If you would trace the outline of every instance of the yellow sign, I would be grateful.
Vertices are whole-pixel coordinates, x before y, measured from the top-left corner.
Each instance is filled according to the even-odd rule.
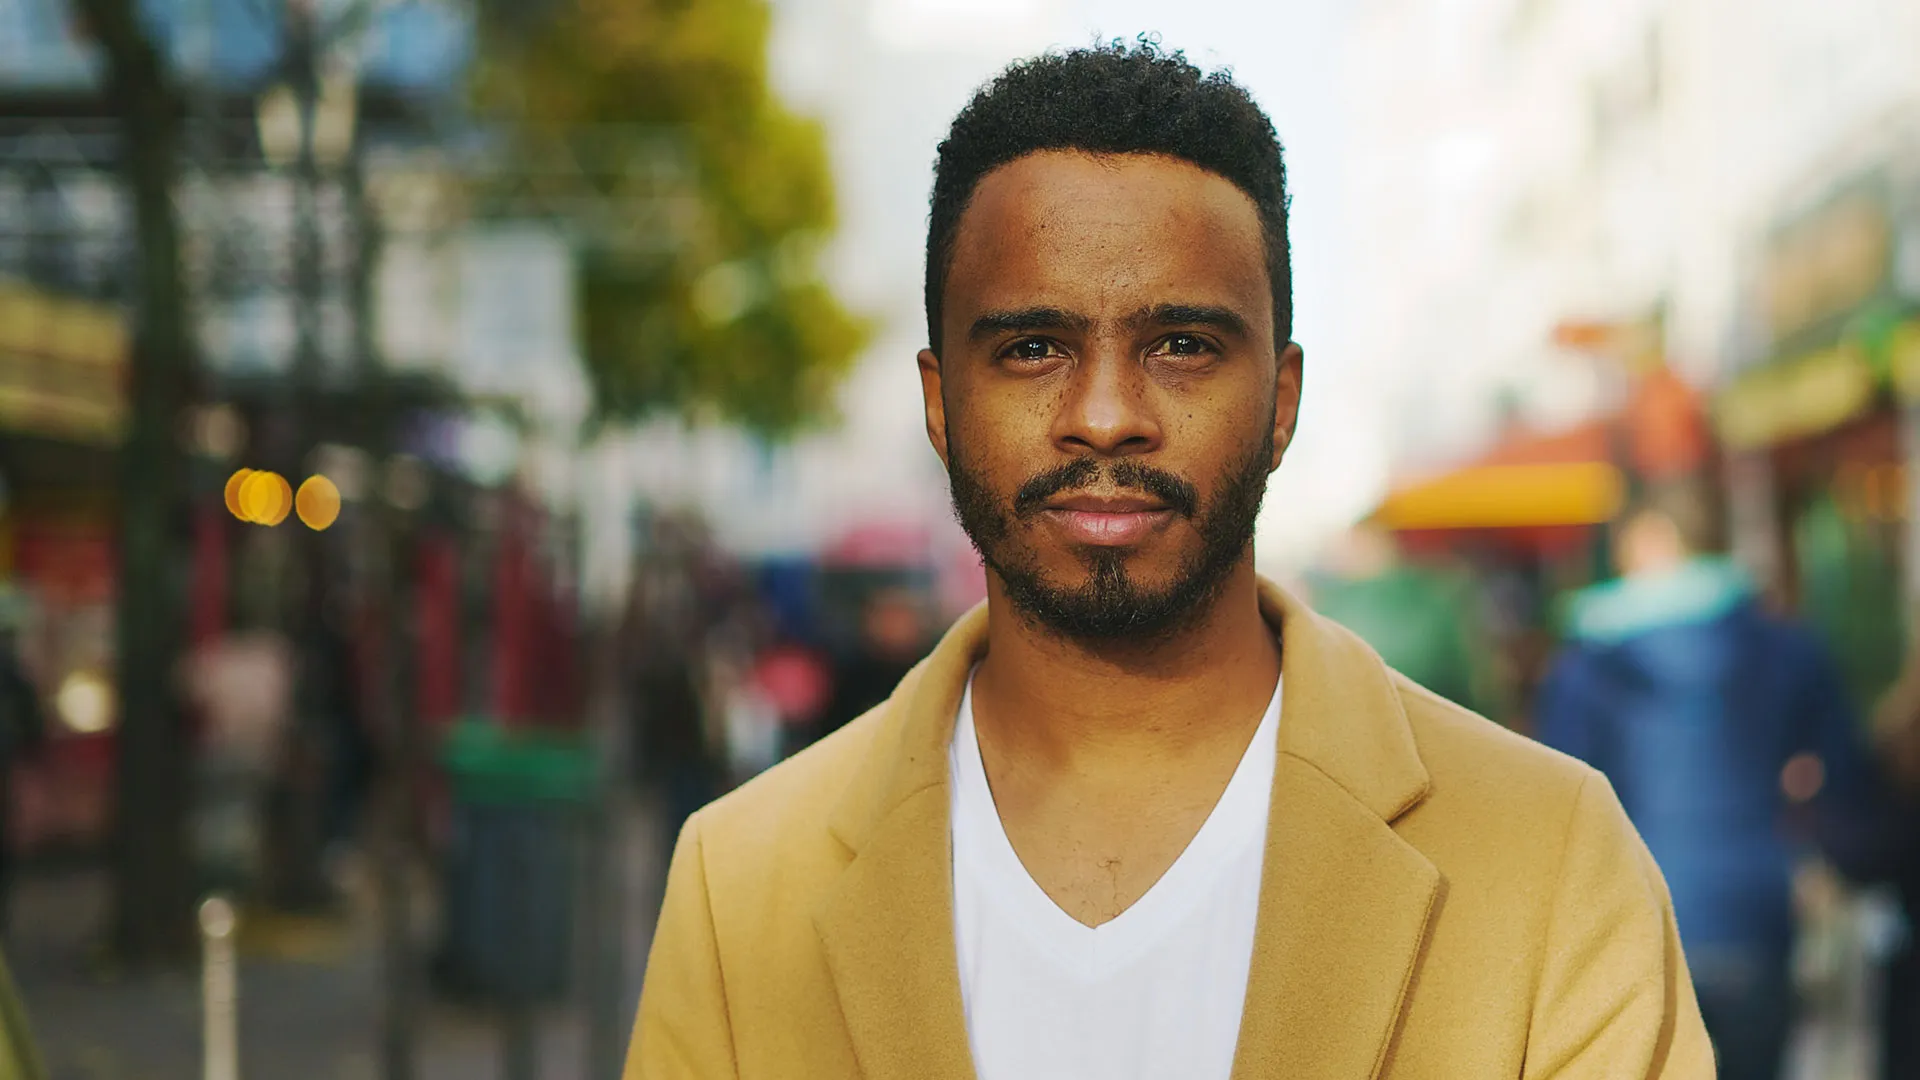
[[[1733,449],[1750,449],[1819,434],[1852,419],[1871,404],[1876,387],[1875,375],[1860,345],[1849,342],[1790,361],[1757,369],[1736,379],[1720,396],[1714,408],[1722,439]]]
[[[1853,191],[1790,228],[1769,252],[1762,282],[1762,300],[1769,328],[1776,342],[1822,320],[1858,306],[1878,290],[1886,276],[1893,233],[1886,203],[1871,190]]]
[[[0,427],[102,444],[116,443],[124,431],[126,406],[124,383],[131,342],[121,311],[110,305],[56,298],[18,284],[0,283]]]
[[[1920,402],[1920,319],[1910,319],[1897,327],[1893,332],[1888,344],[1889,375],[1895,389],[1904,400]]]

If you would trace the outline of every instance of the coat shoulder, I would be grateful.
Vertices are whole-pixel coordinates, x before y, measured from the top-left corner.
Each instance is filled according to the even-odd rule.
[[[830,833],[829,820],[893,718],[885,701],[800,752],[761,773],[698,812],[694,817],[708,853],[709,871],[723,877],[763,872],[771,866],[839,846]]]
[[[1468,773],[1563,792],[1568,799],[1595,770],[1584,763],[1466,709],[1401,675],[1394,676],[1415,742],[1437,788]]]
[[[1431,800],[1446,808],[1461,810],[1478,807],[1491,814],[1569,812],[1581,786],[1598,773],[1582,761],[1493,722],[1396,674],[1395,681],[1421,759],[1431,778]]]

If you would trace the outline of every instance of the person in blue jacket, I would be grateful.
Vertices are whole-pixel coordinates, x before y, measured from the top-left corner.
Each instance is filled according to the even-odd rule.
[[[1790,962],[1796,933],[1791,882],[1803,856],[1818,850],[1845,874],[1877,875],[1883,831],[1873,760],[1836,666],[1810,631],[1764,611],[1752,580],[1729,560],[1710,556],[1706,510],[1695,498],[1670,493],[1641,500],[1622,519],[1614,535],[1621,577],[1576,594],[1567,617],[1567,643],[1551,668],[1536,701],[1537,738],[1604,772],[1665,875],[1700,1007],[1718,1056],[1722,1080],[1772,1080],[1779,1076],[1794,1009]]]

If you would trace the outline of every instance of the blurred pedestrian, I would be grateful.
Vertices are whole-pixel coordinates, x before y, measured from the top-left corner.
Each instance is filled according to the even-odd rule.
[[[820,651],[797,639],[783,637],[775,640],[757,655],[751,677],[754,684],[776,710],[781,726],[781,758],[791,756],[810,742],[831,695],[832,677],[829,662]]]
[[[899,587],[884,587],[870,594],[862,605],[859,639],[853,650],[841,660],[834,673],[831,693],[815,738],[830,734],[887,698],[914,664],[924,656],[928,643],[922,603],[912,591]]]
[[[1898,896],[1905,921],[1904,933],[1887,967],[1883,1001],[1881,1071],[1882,1080],[1910,1080],[1920,1076],[1920,652],[1914,653],[1900,679],[1883,698],[1875,718],[1875,737],[1881,760],[1893,788],[1894,822],[1890,832],[1896,844],[1889,874]]]
[[[690,593],[688,580],[675,572],[680,563],[669,559],[646,564],[636,593],[631,636],[631,769],[637,787],[651,795],[661,809],[665,843],[670,847],[685,820],[718,793],[723,765],[722,749],[709,732],[705,646],[708,628]]]
[[[29,677],[20,654],[19,639],[24,609],[10,593],[0,598],[0,932],[7,930],[15,859],[12,840],[13,773],[23,759],[39,750],[47,736],[40,694]]]
[[[1495,650],[1480,624],[1472,590],[1458,579],[1403,560],[1394,535],[1376,526],[1363,525],[1352,528],[1335,548],[1325,571],[1309,577],[1310,596],[1316,610],[1362,636],[1391,667],[1428,689],[1487,717],[1505,721],[1506,709],[1497,691]]]
[[[1794,874],[1804,856],[1822,850],[1843,872],[1866,873],[1878,834],[1871,763],[1836,667],[1809,631],[1763,612],[1752,581],[1728,560],[1712,557],[1709,509],[1682,487],[1654,493],[1628,510],[1615,533],[1621,578],[1575,595],[1567,644],[1542,685],[1536,713],[1540,740],[1586,761],[1606,775],[1666,876],[1701,1012],[1717,1050],[1722,1080],[1776,1080],[1793,1014]]]

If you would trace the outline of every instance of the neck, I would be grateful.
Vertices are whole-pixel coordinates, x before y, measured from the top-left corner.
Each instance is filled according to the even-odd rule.
[[[1014,612],[997,578],[989,577],[988,648],[973,685],[975,726],[1008,754],[1043,768],[1093,772],[1130,768],[1141,762],[1185,758],[1225,741],[1243,743],[1271,697],[1279,672],[1279,647],[1258,606],[1258,580],[1249,556],[1228,578],[1216,599],[1185,632],[1157,642],[1090,645],[1062,638]]]

